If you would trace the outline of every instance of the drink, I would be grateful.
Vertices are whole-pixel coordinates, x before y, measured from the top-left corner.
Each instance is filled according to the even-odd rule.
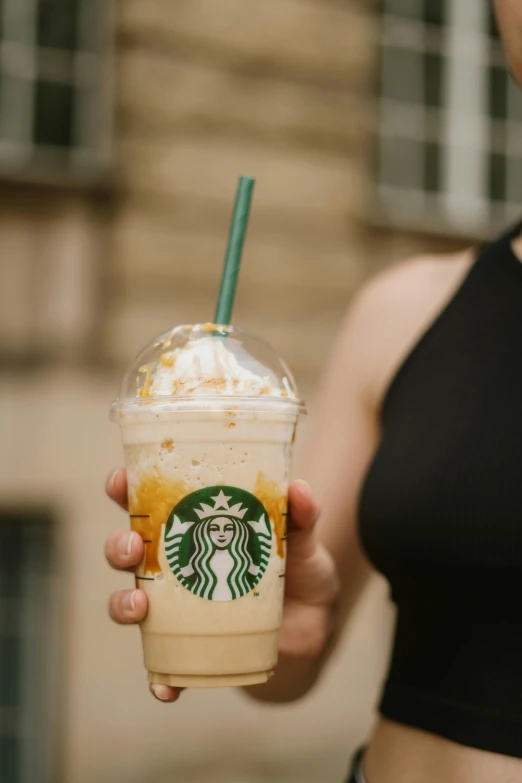
[[[277,641],[283,602],[288,475],[296,423],[301,407],[290,372],[266,343],[233,327],[196,326],[176,328],[142,353],[125,378],[120,399],[113,405],[113,416],[121,426],[128,476],[131,525],[145,541],[145,556],[136,573],[137,585],[147,593],[150,611],[141,626],[145,660],[150,682],[181,686],[218,686],[255,684],[268,680],[277,662]]]

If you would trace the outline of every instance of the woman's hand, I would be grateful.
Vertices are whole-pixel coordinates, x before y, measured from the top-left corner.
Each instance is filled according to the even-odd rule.
[[[110,534],[106,540],[105,549],[105,555],[109,564],[117,570],[133,572],[144,556],[144,546],[141,536],[136,532],[128,530],[121,530]],[[109,614],[114,621],[120,624],[131,624],[140,622],[146,617],[148,606],[147,597],[143,591],[138,589],[119,590],[111,595],[109,601]],[[123,510],[128,511],[127,475],[125,469],[121,468],[114,471],[109,477],[106,484],[106,491],[109,497],[117,503]],[[169,702],[177,700],[180,690],[169,686],[158,684],[149,686],[154,696],[161,701]]]
[[[331,609],[338,592],[338,584],[334,562],[327,550],[317,540],[315,528],[319,510],[306,482],[298,480],[289,487],[289,520],[284,612],[279,645],[281,655],[294,659],[315,659],[321,654],[331,630]],[[132,572],[144,556],[144,545],[138,533],[126,530],[113,533],[107,539],[105,552],[109,564],[115,569]],[[144,592],[138,589],[118,591],[110,597],[109,610],[112,619],[121,624],[140,623],[147,614],[147,598]],[[127,481],[125,469],[118,469],[109,478],[106,488],[107,494],[126,511],[127,508]],[[175,701],[179,697],[180,689],[164,685],[150,685],[151,692],[162,701]]]

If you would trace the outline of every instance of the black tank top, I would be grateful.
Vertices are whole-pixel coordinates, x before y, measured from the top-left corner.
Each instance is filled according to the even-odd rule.
[[[364,483],[360,501],[359,530],[362,543],[371,561],[389,580],[398,615],[390,669],[380,706],[382,715],[472,747],[522,758],[522,265],[511,250],[511,239],[521,230],[519,226],[481,252],[455,295],[404,362],[388,389],[382,406],[382,441]]]

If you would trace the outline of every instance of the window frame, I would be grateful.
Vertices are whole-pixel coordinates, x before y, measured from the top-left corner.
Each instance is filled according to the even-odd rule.
[[[114,41],[115,5],[113,0],[78,0],[77,32],[79,37],[78,46],[73,49],[39,46],[36,37],[38,0],[2,0],[0,19],[2,34],[0,38],[0,69],[4,88],[0,92],[0,134],[0,181],[49,182],[81,187],[112,180],[114,151],[113,126],[114,84]],[[33,125],[35,120],[37,85],[67,86],[72,90],[71,131],[74,139],[69,146],[46,145],[33,138]],[[102,9],[98,52],[85,44],[89,24],[88,14],[94,15],[97,9]],[[17,112],[9,111],[9,101],[15,101]],[[10,81],[16,81],[16,89],[5,90]],[[98,137],[93,142],[93,128]],[[13,8],[22,11],[15,15]],[[90,112],[86,107],[90,98]]]
[[[508,200],[520,187],[516,178],[516,163],[522,168],[522,97],[509,79],[500,41],[493,33],[493,24],[486,0],[475,14],[475,27],[462,37],[462,25],[470,21],[470,8],[466,0],[453,0],[441,10],[443,24],[433,24],[425,19],[422,9],[435,7],[428,1],[417,0],[414,19],[391,11],[393,0],[381,0],[379,62],[375,91],[378,107],[377,128],[372,165],[376,207],[370,221],[378,227],[458,238],[484,239],[519,218],[522,211],[522,194],[516,202]],[[414,51],[423,69],[421,85],[412,101],[392,98],[384,69],[388,49]],[[383,174],[383,158],[386,147],[400,149],[400,142],[417,146],[414,155],[410,147],[401,164],[399,155],[395,163],[400,176],[417,180],[417,187],[406,186],[402,188],[393,182],[393,166]],[[506,117],[491,116],[491,83],[495,73],[501,74],[505,84]],[[482,77],[476,89],[471,113],[461,108],[466,81],[462,82],[462,72],[468,67]],[[440,59],[439,88],[441,92],[439,106],[426,85],[427,61],[431,57]],[[479,205],[466,214],[458,197],[458,185],[468,187],[468,197],[475,195]],[[466,132],[466,121],[474,120],[475,111],[479,120],[470,126],[475,138],[468,148],[461,142]],[[490,200],[495,185],[504,185],[498,178],[500,171],[505,180],[505,200]],[[467,162],[475,179],[475,188],[469,188],[470,180],[463,175]],[[410,162],[416,158],[417,172],[410,171]],[[474,151],[479,166],[470,162]],[[517,115],[509,115],[515,106]],[[471,102],[467,93],[463,100]]]
[[[16,725],[0,725],[5,735],[19,737],[19,774],[16,783],[35,779],[35,771],[41,783],[59,783],[64,780],[62,765],[64,741],[63,732],[65,723],[62,719],[63,699],[63,677],[59,674],[65,670],[64,648],[62,636],[64,600],[57,569],[59,557],[60,524],[52,511],[43,507],[1,505],[0,510],[0,537],[3,525],[18,525],[22,530],[21,539],[32,533],[43,534],[48,557],[45,569],[34,569],[34,559],[39,550],[22,541],[22,563],[29,566],[20,579],[21,591],[33,589],[33,598],[24,592],[7,598],[2,594],[4,615],[9,619],[9,601],[19,604],[20,612],[18,635],[27,642],[19,647],[19,667],[20,700],[16,702],[11,713],[16,719]],[[9,635],[2,634],[0,628],[0,638],[7,639]],[[35,632],[35,625],[39,625],[39,632]],[[44,607],[43,619],[40,611]]]

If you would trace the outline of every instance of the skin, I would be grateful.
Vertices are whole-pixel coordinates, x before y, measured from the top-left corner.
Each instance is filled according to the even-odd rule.
[[[357,500],[365,473],[379,443],[379,408],[386,390],[400,364],[457,289],[476,256],[472,250],[455,255],[418,258],[398,266],[374,279],[359,293],[349,311],[334,346],[323,377],[315,417],[303,463],[304,480],[294,481],[289,490],[289,530],[285,601],[280,641],[280,660],[275,677],[265,685],[247,689],[257,701],[290,702],[308,692],[318,678],[372,570],[359,547],[356,531]],[[432,734],[381,718],[377,722],[364,758],[364,775],[369,783],[522,783],[522,760],[463,746]],[[522,0],[495,0],[494,5],[513,76],[522,83]],[[143,543],[138,535],[127,530],[112,534],[106,541],[106,558],[114,568],[130,572],[143,558]],[[147,612],[147,598],[141,590],[124,590],[110,596],[109,611],[114,621],[124,624],[140,622]],[[117,469],[107,481],[107,494],[126,510],[127,488],[125,470]],[[152,693],[162,701],[177,701],[180,691],[166,686],[153,686]],[[513,242],[514,253],[522,260],[522,237]]]

